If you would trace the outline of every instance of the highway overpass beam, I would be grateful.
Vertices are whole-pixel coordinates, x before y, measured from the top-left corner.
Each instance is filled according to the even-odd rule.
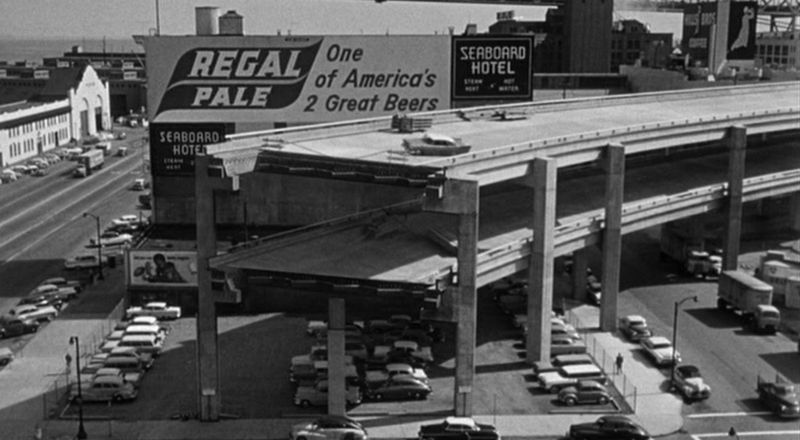
[[[456,416],[471,416],[473,409],[473,390],[475,370],[475,357],[477,314],[477,271],[479,192],[478,182],[474,180],[460,180],[452,179],[444,182],[440,195],[436,196],[437,191],[429,192],[424,204],[424,210],[458,215],[458,238],[457,261],[458,267],[456,285],[449,288],[447,292],[456,296],[453,300],[454,308],[453,314],[456,320],[456,346],[454,400],[454,412]]]
[[[529,363],[540,361],[548,361],[550,357],[551,324],[550,319],[553,302],[553,281],[554,237],[556,202],[557,164],[554,158],[536,158],[533,163],[534,200],[532,218],[533,239],[531,245],[527,314],[526,356]]]
[[[327,335],[328,369],[328,414],[342,416],[346,414],[345,351],[345,300],[341,298],[329,298],[328,305],[328,328]]]
[[[576,300],[583,301],[587,300],[587,291],[586,291],[588,259],[588,250],[585,248],[581,248],[573,252],[573,263],[571,276],[572,280],[572,298]]]
[[[724,233],[722,270],[735,270],[738,266],[738,258],[740,251],[740,239],[742,224],[743,187],[745,168],[746,138],[746,127],[736,125],[729,128],[727,135],[727,144],[729,149],[728,176],[728,191],[725,206],[726,219]]]
[[[602,237],[602,269],[601,278],[602,288],[600,310],[600,327],[602,331],[613,331],[617,324],[617,304],[619,289],[619,280],[621,256],[621,227],[624,185],[625,161],[625,147],[620,144],[612,143],[606,147],[603,160],[603,164],[606,175],[605,198],[605,224]]]

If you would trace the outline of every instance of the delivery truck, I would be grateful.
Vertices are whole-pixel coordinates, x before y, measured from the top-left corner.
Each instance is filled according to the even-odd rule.
[[[742,271],[733,270],[731,271],[724,271],[719,275],[717,305],[719,309],[724,310],[730,307],[735,311],[739,311],[746,320],[758,331],[776,332],[780,322],[780,311],[772,305],[773,290],[772,286],[757,278]]]
[[[78,156],[78,164],[73,173],[75,177],[85,177],[90,175],[93,171],[102,167],[104,163],[104,153],[102,150],[92,149]]]
[[[671,224],[664,224],[661,229],[660,246],[661,260],[673,260],[679,264],[681,272],[693,277],[714,278],[719,276],[722,260],[720,250],[712,246],[709,239],[704,237],[692,237],[689,232]]]

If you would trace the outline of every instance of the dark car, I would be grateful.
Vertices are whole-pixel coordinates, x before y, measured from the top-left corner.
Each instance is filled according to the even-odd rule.
[[[382,383],[366,389],[365,396],[371,400],[390,400],[413,399],[425,399],[430,394],[432,390],[430,386],[419,380],[412,377],[393,377]]]
[[[767,406],[772,412],[781,417],[786,418],[796,418],[800,417],[800,401],[794,384],[785,382],[772,382],[764,381],[759,376],[757,384],[757,392],[759,396],[759,400]]]
[[[571,425],[567,434],[571,439],[578,440],[608,439],[609,440],[650,440],[651,437],[647,431],[638,424],[625,416],[619,415],[610,415],[598,418],[595,422],[575,424]]]
[[[693,400],[705,399],[710,397],[711,389],[709,385],[705,383],[699,370],[695,365],[679,365],[674,371],[672,386],[675,390],[681,393],[686,399]]]
[[[567,387],[561,390],[558,395],[558,400],[563,403],[569,406],[573,406],[577,404],[595,403],[606,404],[610,401],[610,396],[605,386],[595,381],[587,380],[585,381],[579,381],[576,385]]]
[[[468,417],[447,417],[444,421],[435,424],[421,425],[418,435],[419,440],[451,439],[456,440],[499,440],[501,437],[494,426],[487,424],[481,424]]]
[[[629,340],[633,342],[638,342],[648,337],[652,336],[652,332],[648,327],[645,318],[639,315],[629,315],[620,319],[619,327],[622,334]]]
[[[16,336],[28,333],[33,333],[37,331],[39,327],[38,323],[32,320],[10,319],[7,318],[0,321],[0,338],[4,338]]]

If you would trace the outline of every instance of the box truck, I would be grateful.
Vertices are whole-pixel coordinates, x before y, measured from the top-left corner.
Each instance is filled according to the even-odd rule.
[[[102,167],[104,163],[104,153],[102,150],[94,149],[86,152],[77,157],[79,165],[75,168],[74,176],[79,177],[85,177],[91,174],[92,171]]]
[[[730,307],[741,312],[742,316],[748,319],[756,330],[761,331],[776,332],[780,322],[780,311],[772,305],[773,288],[768,284],[742,271],[733,270],[731,271],[723,271],[720,275],[718,283],[718,295],[717,304],[719,309],[724,310]]]

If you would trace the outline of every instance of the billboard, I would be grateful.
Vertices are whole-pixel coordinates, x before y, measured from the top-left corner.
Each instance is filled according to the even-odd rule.
[[[168,286],[177,287],[197,287],[196,251],[164,251],[130,250],[128,254],[128,263],[127,267],[129,286],[144,287]]]
[[[701,2],[703,3],[688,4],[684,7],[683,26],[683,45],[685,49],[685,53],[689,54],[693,66],[704,67],[708,67],[708,62],[711,45],[712,32],[717,23],[717,2]]]
[[[532,96],[532,64],[533,42],[531,37],[521,36],[454,36],[452,44],[452,100],[488,99],[530,100]]]
[[[194,175],[194,156],[198,153],[203,153],[206,145],[224,141],[227,131],[226,124],[214,123],[199,124],[195,123],[151,123],[149,127],[150,135],[150,155],[151,171],[154,176]]]
[[[756,52],[756,42],[757,2],[753,1],[747,2],[732,2],[730,5],[730,10],[727,41],[727,54],[726,59],[731,60],[754,60]]]
[[[353,35],[349,36],[160,36],[143,38],[147,56],[148,96],[151,122],[188,122],[287,123],[294,124],[328,122],[373,117],[398,113],[430,111],[450,108],[450,36],[369,36]]]

